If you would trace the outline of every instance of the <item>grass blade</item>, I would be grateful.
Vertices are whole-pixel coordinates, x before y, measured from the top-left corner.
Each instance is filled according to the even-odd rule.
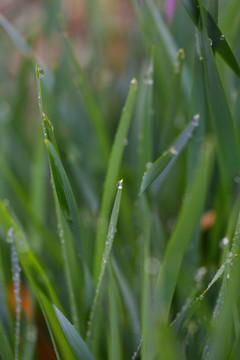
[[[93,321],[96,308],[98,299],[99,297],[102,284],[105,272],[109,259],[116,230],[117,223],[120,205],[121,199],[122,188],[123,180],[118,181],[118,188],[115,200],[113,207],[109,225],[107,239],[105,243],[105,247],[102,259],[101,267],[100,272],[98,277],[98,281],[94,298],[90,313],[88,324],[87,339],[90,340],[91,335],[92,331]]]
[[[12,350],[8,341],[6,337],[5,331],[3,329],[1,323],[0,325],[0,355],[3,360],[13,360],[14,358],[12,351]]]
[[[232,116],[226,96],[221,80],[215,61],[213,54],[204,25],[201,32],[201,36],[205,77],[205,84],[208,97],[208,102],[212,123],[212,125],[216,138],[218,159],[224,185],[228,189],[232,189],[235,177],[240,169],[240,154],[239,141],[234,124]]]
[[[197,113],[194,117],[191,123],[187,127],[181,134],[176,141],[173,146],[161,155],[150,167],[144,174],[142,180],[140,190],[140,194],[144,192],[152,183],[154,181],[158,178],[158,187],[160,182],[162,182],[165,177],[181,152],[189,140],[193,132],[198,125],[198,120],[199,116]]]
[[[183,205],[178,218],[175,228],[167,246],[167,247],[157,280],[154,298],[154,314],[156,317],[156,309],[159,313],[158,321],[167,323],[171,303],[180,269],[186,249],[191,237],[196,222],[203,207],[205,197],[208,185],[209,174],[211,166],[212,156],[212,144],[209,142],[205,144],[203,156],[200,160],[198,167],[190,187],[188,191],[186,200]]]
[[[124,139],[126,138],[134,108],[136,96],[137,88],[137,83],[136,79],[132,79],[131,85],[127,99],[124,107],[122,113],[116,135],[114,141],[110,157],[105,180],[100,210],[98,223],[97,228],[96,247],[95,254],[94,273],[94,277],[95,283],[97,283],[97,279],[100,269],[104,246],[105,241],[107,234],[107,223],[114,195],[115,188],[117,180],[119,169],[124,149]]]
[[[205,22],[208,38],[211,39],[213,52],[214,51],[218,52],[225,61],[232,69],[239,78],[240,74],[240,68],[238,63],[235,57],[232,52],[232,51],[220,29],[218,27],[211,15],[203,5],[202,8],[202,13],[200,16],[200,9],[197,2],[194,0],[182,0],[188,12],[197,28],[200,29],[200,18]]]
[[[67,342],[77,360],[93,360],[94,358],[87,346],[86,344],[78,333],[72,325],[62,313],[54,304],[53,307],[56,316],[63,332]]]

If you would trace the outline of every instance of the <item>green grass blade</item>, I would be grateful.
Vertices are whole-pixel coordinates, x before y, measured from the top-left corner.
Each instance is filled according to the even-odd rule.
[[[94,358],[87,346],[86,344],[78,333],[72,325],[62,313],[54,304],[53,307],[56,316],[63,332],[67,342],[77,360],[93,360]]]
[[[41,290],[37,290],[36,294],[43,314],[49,331],[54,348],[56,355],[58,360],[74,360],[76,359],[71,350],[65,337],[55,313],[53,307],[46,296]]]
[[[55,188],[59,204],[65,219],[71,231],[76,243],[78,250],[78,254],[82,261],[83,261],[82,247],[81,240],[80,221],[77,207],[70,184],[64,169],[56,151],[54,147],[49,140],[45,140],[48,152],[50,165],[52,173]]]
[[[97,304],[101,289],[104,276],[108,263],[116,230],[117,222],[118,218],[121,199],[122,189],[123,180],[118,181],[118,188],[114,203],[110,220],[108,229],[108,233],[106,238],[105,247],[103,254],[100,272],[99,271],[98,281],[94,298],[90,313],[88,324],[87,339],[90,340],[92,331],[94,317]]]
[[[182,73],[185,55],[183,49],[180,49],[178,53],[177,59],[175,61],[173,68],[173,72],[172,77],[170,81],[167,99],[167,102],[165,110],[164,117],[163,121],[164,125],[162,132],[160,144],[162,150],[166,149],[167,145],[168,147],[172,140],[172,130],[174,126],[174,120],[178,110],[180,102],[181,96],[181,83]]]
[[[149,66],[146,71],[145,68],[140,81],[137,102],[136,117],[136,120],[134,132],[134,136],[138,142],[136,146],[138,154],[135,156],[138,156],[138,167],[139,181],[141,181],[141,177],[147,163],[152,160],[153,145],[152,136],[153,138],[152,129],[152,101],[154,69],[153,70],[154,60],[154,47],[152,55]]]
[[[14,358],[12,350],[10,345],[6,337],[5,331],[0,323],[0,356],[2,360],[13,360]]]
[[[129,286],[125,277],[117,264],[116,259],[112,258],[111,264],[117,281],[127,310],[129,315],[131,325],[132,329],[132,333],[135,334],[136,342],[136,347],[139,341],[140,327],[137,305],[134,295]]]
[[[205,27],[202,28],[201,34],[203,57],[205,76],[205,83],[212,125],[216,138],[218,159],[220,167],[223,182],[226,188],[232,189],[234,181],[233,181],[240,168],[240,153],[239,142],[232,116],[226,96],[221,80],[215,61],[214,57],[206,32]]]
[[[107,161],[110,151],[110,146],[109,141],[107,136],[107,132],[104,125],[104,121],[99,108],[94,98],[86,79],[83,71],[76,56],[67,34],[64,32],[63,36],[68,49],[68,53],[71,59],[75,72],[76,76],[76,80],[82,95],[84,106],[85,104],[85,109],[90,121],[91,121],[99,140],[101,152],[104,160]]]
[[[182,0],[185,6],[195,25],[200,29],[200,18],[204,20],[207,30],[208,38],[211,39],[213,52],[214,51],[218,52],[219,54],[232,69],[239,78],[240,75],[240,68],[238,63],[229,45],[224,36],[211,15],[206,9],[206,8],[202,6],[202,15],[200,15],[200,9],[197,1],[193,0]]]
[[[123,344],[121,340],[122,336],[121,331],[121,316],[120,299],[118,290],[116,284],[116,279],[115,281],[113,270],[111,266],[109,266],[108,277],[107,289],[108,309],[108,349],[108,358],[111,359],[122,360]]]
[[[165,152],[150,166],[148,170],[144,173],[140,189],[140,194],[143,193],[158,177],[158,183],[162,182],[165,177],[181,152],[191,137],[193,132],[198,125],[198,120],[199,116],[197,113],[194,117],[192,121],[181,134],[177,139],[173,146]]]
[[[52,302],[56,304],[59,307],[61,307],[58,300],[54,290],[47,276],[42,268],[40,264],[32,252],[23,233],[20,231],[6,209],[0,200],[0,223],[3,229],[6,237],[10,227],[12,226],[14,230],[14,235],[15,243],[19,260],[22,268],[27,277],[29,282],[32,286],[33,290],[37,288],[42,289],[43,292],[48,295]]]
[[[205,145],[203,154],[190,187],[187,193],[187,196],[179,215],[175,228],[169,241],[167,247],[157,280],[154,298],[154,314],[156,317],[156,310],[159,313],[158,320],[159,321],[167,324],[170,307],[180,269],[186,249],[191,237],[194,228],[199,215],[202,210],[208,185],[209,174],[212,163],[212,144],[209,140]]]
[[[124,148],[124,139],[126,138],[134,108],[136,96],[137,88],[137,83],[136,79],[132,79],[131,85],[127,99],[124,107],[122,113],[116,135],[114,141],[110,157],[105,180],[100,210],[98,223],[97,227],[96,248],[95,252],[94,273],[94,280],[96,285],[97,279],[100,269],[104,246],[107,234],[107,225],[110,213],[111,206],[114,196],[116,183],[117,181],[120,165],[122,159]]]

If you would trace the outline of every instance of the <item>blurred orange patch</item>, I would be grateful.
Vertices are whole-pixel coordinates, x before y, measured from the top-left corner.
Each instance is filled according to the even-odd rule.
[[[200,226],[202,231],[206,231],[213,226],[216,220],[216,214],[214,210],[209,210],[203,214],[200,221]]]
[[[21,289],[20,293],[21,301],[21,311],[24,311],[25,314],[27,319],[30,322],[32,320],[33,316],[33,306],[31,298],[27,288],[25,285],[21,284]],[[8,288],[8,297],[11,311],[15,314],[15,305],[14,286],[12,281]]]

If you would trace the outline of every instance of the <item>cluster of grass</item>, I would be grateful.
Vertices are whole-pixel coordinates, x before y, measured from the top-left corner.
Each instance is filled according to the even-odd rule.
[[[32,33],[28,43],[5,17],[0,14],[0,25],[6,34],[2,41],[2,48],[16,48],[21,57],[12,80],[7,71],[1,73],[5,87],[1,89],[0,126],[1,147],[0,168],[0,358],[4,360],[21,359],[150,359],[240,359],[239,277],[240,271],[240,198],[239,193],[240,171],[240,89],[239,84],[240,68],[235,55],[239,46],[240,28],[238,22],[240,11],[239,0],[223,1],[183,0],[176,3],[175,16],[170,22],[164,14],[163,1],[158,7],[153,0],[131,0],[134,21],[128,33],[128,58],[125,62],[125,68],[111,74],[101,56],[107,36],[99,19],[101,12],[100,1],[86,1],[89,24],[89,64],[83,71],[57,2],[46,2],[42,24],[47,37],[52,30],[60,46],[58,64],[51,68],[43,64],[34,50]],[[51,26],[46,22],[54,16]]]

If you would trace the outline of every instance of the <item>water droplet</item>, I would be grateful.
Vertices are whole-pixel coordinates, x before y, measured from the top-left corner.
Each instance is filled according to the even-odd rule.
[[[123,142],[124,146],[127,146],[129,142],[128,139],[129,138],[124,138]]]
[[[213,46],[213,42],[211,38],[209,38],[210,46]]]
[[[8,199],[4,199],[2,202],[4,206],[5,207],[9,206],[9,200]]]
[[[199,58],[200,61],[203,61],[203,56],[200,55]]]
[[[207,272],[207,268],[205,267],[200,267],[197,271],[195,276],[194,279],[197,282],[201,282],[204,276],[204,274],[205,276]]]
[[[117,187],[118,189],[122,189],[123,185],[123,179],[121,179],[121,180],[117,182]]]
[[[146,166],[147,169],[151,167],[152,166],[152,162],[148,162],[147,161]]]
[[[39,68],[39,74],[40,78],[43,78],[44,76],[44,70],[41,68]]]
[[[136,78],[133,78],[131,81],[131,85],[138,83],[137,82]]]
[[[223,245],[225,246],[229,243],[229,239],[226,237],[225,236],[222,240]]]
[[[230,274],[228,272],[227,277],[228,280],[230,278]]]
[[[225,36],[223,34],[220,36],[220,40],[225,40]]]
[[[200,114],[198,113],[194,115],[193,118],[192,124],[195,126],[198,126],[199,124]]]
[[[170,150],[170,154],[174,156],[175,156],[179,153],[178,152],[175,147],[171,147]]]

